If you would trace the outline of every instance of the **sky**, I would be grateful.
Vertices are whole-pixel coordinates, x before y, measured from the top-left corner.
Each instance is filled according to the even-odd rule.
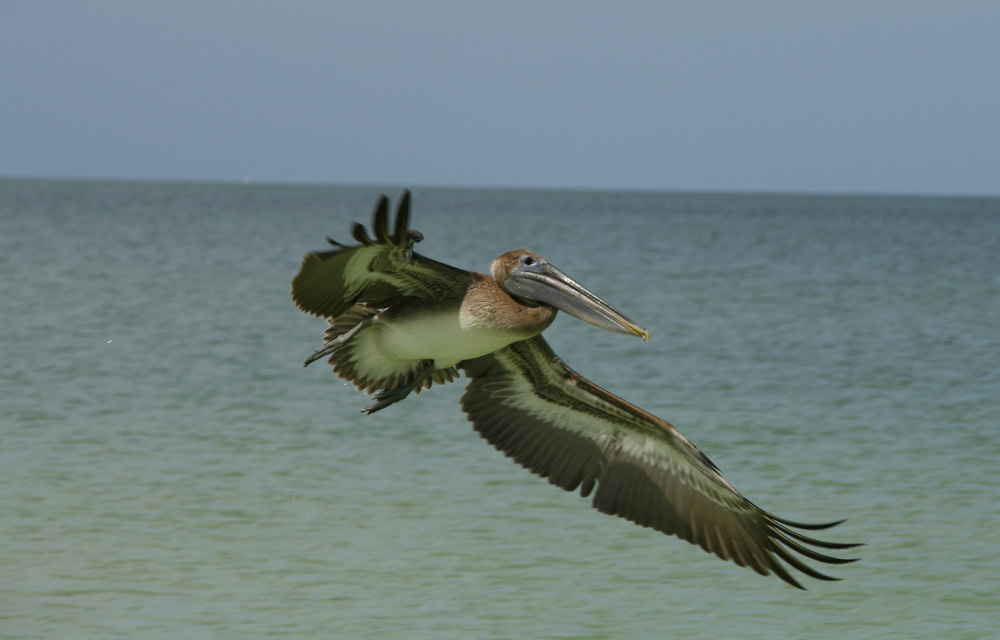
[[[266,2],[252,1],[0,0],[0,176],[441,186],[962,195],[1000,195],[1000,3],[995,0],[673,1],[518,0]]]

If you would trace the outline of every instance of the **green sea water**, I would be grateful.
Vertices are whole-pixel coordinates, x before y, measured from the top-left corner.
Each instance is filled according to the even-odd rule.
[[[320,341],[325,323],[296,311],[287,291],[303,253],[325,247],[324,235],[347,241],[352,220],[367,221],[378,192],[397,197],[401,188],[0,180],[0,638],[164,638],[993,638],[1000,615],[1000,199],[415,189],[413,226],[425,234],[420,253],[465,268],[486,272],[493,258],[509,249],[531,248],[652,331],[647,344],[561,316],[545,334],[554,348],[580,374],[673,423],[708,455],[749,499],[780,516],[809,523],[846,518],[827,538],[864,544],[857,563],[831,569],[841,582],[806,581],[806,593],[706,554],[692,545],[603,515],[510,462],[476,435],[457,406],[464,381],[423,393],[369,417],[358,412],[368,400],[321,365],[300,366]]]

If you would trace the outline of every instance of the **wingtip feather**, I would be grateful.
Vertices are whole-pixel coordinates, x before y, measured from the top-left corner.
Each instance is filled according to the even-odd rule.
[[[410,218],[410,191],[405,189],[397,206],[394,230],[394,237],[395,243],[401,246],[407,246],[408,236],[407,230]]]
[[[388,206],[389,202],[387,197],[382,195],[374,212],[372,225],[376,243],[387,243],[389,234],[388,227],[389,210]]]

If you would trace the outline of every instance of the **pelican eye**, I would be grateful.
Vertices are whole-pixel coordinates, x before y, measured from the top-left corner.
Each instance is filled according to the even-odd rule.
[[[538,261],[532,256],[528,255],[525,255],[520,258],[521,265],[526,266],[531,266]]]

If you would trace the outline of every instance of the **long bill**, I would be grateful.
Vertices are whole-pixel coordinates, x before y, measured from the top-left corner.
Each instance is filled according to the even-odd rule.
[[[529,264],[522,264],[512,271],[502,285],[512,295],[527,300],[544,304],[566,312],[579,319],[616,333],[639,336],[648,341],[650,337],[649,331],[634,322],[602,299],[550,264],[542,260],[536,260]]]

